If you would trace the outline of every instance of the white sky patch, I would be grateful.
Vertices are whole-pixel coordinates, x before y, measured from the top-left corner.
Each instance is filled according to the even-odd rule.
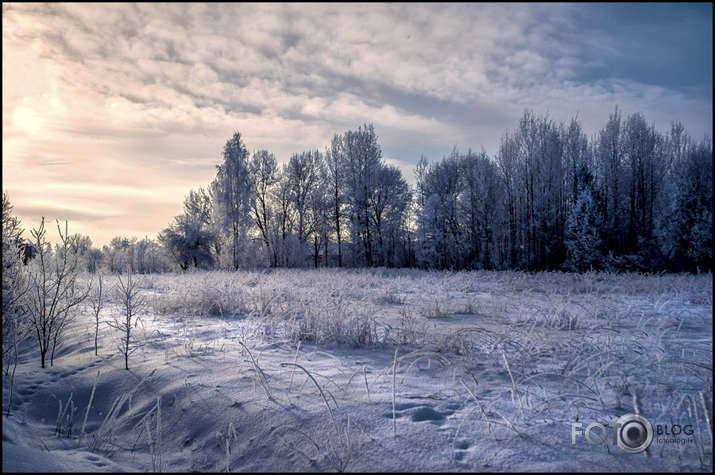
[[[415,164],[407,163],[403,162],[403,161],[387,157],[385,157],[385,162],[389,165],[397,167],[401,172],[403,177],[409,184],[413,186],[416,182],[414,172]]]
[[[19,106],[14,109],[13,121],[18,127],[31,136],[36,136],[43,130],[43,122],[42,117],[31,108],[24,106]]]

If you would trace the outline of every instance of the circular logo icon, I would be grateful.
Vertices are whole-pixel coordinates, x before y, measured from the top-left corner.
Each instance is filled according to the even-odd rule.
[[[617,430],[617,445],[624,451],[631,454],[636,454],[644,451],[649,447],[652,442],[654,434],[652,425],[647,418],[638,414],[628,414],[621,417],[617,422],[620,425]]]

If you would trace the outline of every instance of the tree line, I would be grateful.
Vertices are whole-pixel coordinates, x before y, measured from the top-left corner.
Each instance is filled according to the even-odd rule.
[[[694,141],[677,120],[664,135],[639,112],[623,118],[617,106],[602,129],[589,140],[576,117],[566,124],[526,109],[516,129],[503,135],[495,157],[469,149],[465,154],[454,147],[450,155],[432,163],[423,155],[415,168],[416,186],[409,186],[398,168],[385,163],[372,123],[334,137],[324,151],[312,150],[296,153],[280,168],[275,156],[267,150],[248,151],[238,131],[226,143],[215,179],[208,187],[191,191],[184,201],[184,212],[159,234],[159,240],[183,270],[192,267],[238,268],[243,266],[298,267],[415,267],[435,269],[614,270],[695,272],[712,270],[713,167],[711,138]]]
[[[712,270],[712,249],[713,173],[711,140],[707,137],[698,143],[689,136],[680,122],[672,122],[670,131],[664,135],[648,124],[642,112],[624,118],[617,107],[602,130],[589,140],[577,119],[558,124],[549,117],[525,111],[516,130],[503,136],[496,156],[491,160],[484,152],[460,154],[457,149],[437,163],[429,164],[423,157],[417,168],[418,231],[420,264],[426,267],[585,271],[589,270],[682,271]]]
[[[373,125],[369,124],[334,137],[325,151],[311,150],[295,153],[280,167],[274,154],[266,150],[248,151],[239,132],[235,132],[223,148],[223,163],[217,166],[216,177],[208,187],[190,191],[184,202],[184,210],[157,237],[183,270],[192,267],[238,268],[247,266],[294,267],[370,267],[374,266],[399,267],[414,265],[415,236],[411,224],[413,209],[412,191],[397,167],[385,163]]]
[[[462,152],[455,146],[449,155],[431,163],[423,154],[415,169],[416,185],[410,186],[397,167],[386,164],[372,123],[335,135],[325,148],[296,152],[282,166],[269,150],[249,151],[239,131],[226,141],[214,181],[185,195],[183,211],[160,232],[157,239],[116,237],[103,249],[93,248],[88,236],[69,235],[69,248],[82,257],[88,271],[151,273],[194,268],[289,267],[414,267],[432,269],[496,269],[585,271],[589,270],[698,272],[712,270],[713,163],[711,138],[694,141],[677,120],[662,134],[640,112],[623,117],[618,106],[600,131],[588,138],[577,118],[558,123],[550,117],[525,110],[515,130],[504,133],[497,151],[491,158],[484,150]]]

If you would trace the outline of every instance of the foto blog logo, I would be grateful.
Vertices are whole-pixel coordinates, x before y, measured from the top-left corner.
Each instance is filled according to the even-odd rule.
[[[649,447],[653,440],[654,434],[653,426],[647,418],[639,414],[628,414],[619,418],[617,422],[607,424],[612,431],[612,441],[613,445],[617,445],[624,451],[631,454],[636,454],[644,451]],[[588,425],[584,431],[582,423],[572,423],[572,444],[575,445],[577,436],[584,436],[589,443],[593,445],[600,445],[604,443],[608,437],[608,432],[607,427],[599,423],[595,422]]]

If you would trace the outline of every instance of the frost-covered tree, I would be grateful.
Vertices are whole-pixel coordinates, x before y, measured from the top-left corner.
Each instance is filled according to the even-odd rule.
[[[593,269],[599,269],[603,263],[602,244],[600,234],[600,215],[597,204],[590,189],[586,187],[580,194],[570,213],[567,225],[566,238],[567,258],[564,266],[570,270],[581,272]]]
[[[291,186],[289,181],[286,177],[288,173],[287,168],[287,164],[284,164],[281,171],[278,175],[276,184],[271,195],[273,213],[275,218],[269,226],[269,238],[270,238],[274,264],[278,266],[294,265],[292,258],[293,251],[296,249],[297,241],[293,233],[294,224],[294,212],[291,202]]]
[[[158,240],[179,265],[182,270],[194,267],[213,265],[214,261],[211,251],[211,245],[214,237],[209,228],[211,204],[204,199],[205,196],[202,189],[197,192],[192,189],[184,200],[184,211],[181,215],[175,216],[170,224],[158,234]]]
[[[147,273],[165,272],[171,270],[170,260],[172,257],[167,255],[167,250],[155,240],[149,239],[148,245],[145,256],[145,268]]]
[[[573,117],[568,126],[562,129],[562,138],[564,162],[566,169],[567,190],[570,195],[569,200],[572,205],[576,203],[583,190],[588,186],[592,186],[593,174],[592,151],[587,138],[583,132],[581,123]]]
[[[463,267],[463,229],[460,225],[458,217],[458,203],[463,190],[463,182],[461,178],[462,164],[458,150],[454,147],[451,156],[442,158],[442,161],[430,165],[418,180],[417,188],[423,195],[420,199],[425,203],[421,214],[418,218],[418,236],[421,242],[420,252],[418,257],[423,266],[433,268],[441,268],[458,269]]]
[[[10,201],[7,193],[3,193],[2,202],[2,353],[3,382],[7,381],[7,395],[2,398],[7,407],[6,415],[10,416],[13,398],[14,382],[18,360],[18,346],[31,336],[31,327],[25,313],[25,306],[26,300],[29,296],[29,281],[23,267],[23,262],[19,254],[20,246],[29,244],[22,241],[21,236],[23,231],[19,219],[12,215],[13,206]]]
[[[147,257],[148,251],[153,241],[146,236],[144,238],[137,241],[134,245],[134,258],[136,263],[135,266],[136,272],[143,274],[148,272]]]
[[[80,267],[83,269],[87,269],[87,256],[92,246],[92,241],[90,237],[79,233],[76,233],[67,237],[68,243],[69,243],[67,251],[75,255],[79,262]],[[60,246],[56,245],[57,252],[60,252]]]
[[[344,209],[346,201],[346,185],[345,181],[346,169],[346,165],[345,146],[343,136],[335,134],[325,155],[326,172],[325,177],[325,184],[330,203],[330,221],[335,241],[337,245],[337,251],[338,267],[343,267],[343,235],[345,227],[344,223],[345,213]]]
[[[375,234],[373,222],[373,213],[370,203],[372,199],[372,195],[375,191],[379,173],[384,164],[381,150],[372,124],[367,124],[354,131],[347,131],[343,136],[343,147],[345,155],[344,171],[346,188],[345,195],[347,199],[347,213],[350,231],[350,239],[352,246],[352,258],[354,264],[372,266],[374,262],[375,244],[374,240]]]
[[[693,272],[699,270],[711,270],[713,259],[713,170],[712,145],[709,139],[705,139],[700,144],[686,145],[686,150],[678,152],[670,184],[670,198],[661,237],[663,251],[669,260],[671,269],[677,271],[687,270]]]
[[[397,168],[386,165],[372,123],[334,135],[324,154],[314,150],[295,153],[280,169],[274,155],[264,150],[255,151],[251,159],[237,131],[224,147],[222,163],[208,195],[213,197],[213,255],[230,259],[232,264],[284,266],[326,265],[383,266],[419,265],[436,268],[506,268],[539,270],[590,268],[661,270],[667,257],[669,268],[694,270],[711,267],[711,211],[707,204],[708,190],[692,177],[707,176],[705,157],[700,165],[687,165],[690,147],[681,124],[664,138],[639,112],[623,119],[617,106],[602,129],[589,141],[577,117],[558,124],[548,116],[526,109],[514,130],[505,132],[495,156],[470,151],[461,155],[455,146],[451,155],[431,165],[423,154],[415,169],[416,185],[414,196]],[[135,244],[126,250],[114,243],[105,254],[109,269],[118,270],[123,259],[130,259],[134,269],[143,268],[142,250]],[[183,217],[173,225],[178,234],[199,236],[199,225]],[[189,267],[192,259],[173,246],[175,258]],[[705,196],[700,201],[685,196]]]
[[[96,273],[103,261],[104,255],[100,249],[93,247],[91,237],[77,233],[68,237],[69,245],[69,251],[77,256],[80,262],[81,267],[91,273]]]
[[[338,248],[338,266],[348,263],[356,266],[374,266],[395,265],[399,247],[405,240],[403,234],[405,230],[404,215],[411,197],[409,187],[396,167],[387,165],[382,155],[373,124],[365,124],[356,131],[351,130],[333,137],[325,158],[326,168],[325,179],[327,191],[325,199],[329,200],[331,229]],[[346,249],[350,249],[348,262],[344,258]]]
[[[134,253],[133,246],[136,241],[136,237],[128,238],[121,236],[114,236],[108,245],[103,246],[103,251],[108,268],[111,273],[118,273],[123,272],[127,266],[134,272]]]
[[[317,149],[293,154],[286,165],[284,179],[288,182],[290,202],[295,214],[295,228],[299,244],[299,248],[297,258],[301,265],[308,253],[307,242],[309,237],[314,231],[315,223],[311,221],[311,208],[314,204],[323,164],[323,156]]]
[[[517,166],[518,192],[520,196],[518,216],[521,256],[521,261],[526,268],[541,270],[556,268],[563,260],[564,254],[563,241],[565,218],[563,211],[564,191],[564,177],[563,150],[559,128],[548,115],[538,116],[532,111],[526,110],[520,121],[516,134],[516,139],[519,146]]]
[[[504,211],[504,204],[505,196],[499,180],[497,167],[495,163],[489,159],[485,151],[477,154],[469,150],[467,154],[462,158],[464,171],[462,175],[464,190],[462,199],[459,204],[459,212],[462,225],[466,231],[466,258],[472,268],[494,268],[498,263],[498,254],[497,249],[500,232],[498,218]]]
[[[319,266],[322,254],[324,266],[328,266],[329,247],[332,221],[331,217],[333,209],[328,176],[327,165],[324,159],[319,161],[317,165],[318,171],[318,181],[311,191],[309,197],[309,211],[308,215],[309,229],[309,240],[312,241],[311,257],[315,268]]]
[[[87,251],[86,258],[86,267],[87,271],[93,274],[99,272],[100,268],[101,268],[104,261],[104,254],[101,249],[93,247]]]
[[[515,268],[519,266],[519,245],[517,241],[518,235],[518,213],[519,207],[517,177],[517,169],[519,145],[515,136],[507,131],[501,139],[499,151],[496,157],[500,182],[506,196],[505,202],[506,212],[501,221],[503,241],[500,247],[502,249],[500,258],[506,268]]]
[[[30,327],[25,317],[25,300],[28,296],[29,284],[26,274],[23,270],[23,263],[19,254],[19,246],[24,243],[21,238],[23,231],[20,221],[12,214],[13,206],[10,201],[7,193],[3,193],[2,202],[2,326],[3,370],[5,374],[9,374],[10,365],[15,361],[17,345],[28,336]]]
[[[248,162],[249,154],[239,132],[234,132],[233,136],[226,143],[223,150],[223,163],[217,166],[217,174],[211,186],[213,195],[217,209],[218,224],[225,232],[230,245],[231,265],[236,269],[245,261],[249,232],[252,225],[252,219],[251,214],[254,188]]]
[[[621,115],[617,106],[614,113],[610,115],[605,127],[599,133],[598,137],[596,157],[598,182],[597,187],[603,197],[602,216],[602,234],[606,242],[606,246],[609,251],[619,253],[626,247],[627,227],[624,204],[626,201],[624,187],[624,164],[622,148],[623,137]]]
[[[212,247],[216,237],[211,226],[211,213],[212,205],[201,191],[197,192],[192,191],[185,199],[184,213],[175,217],[170,225],[159,233],[158,240],[174,258],[183,271],[191,267],[213,267],[215,263]]]
[[[395,166],[383,165],[378,171],[373,192],[369,195],[369,203],[371,210],[371,218],[374,229],[376,256],[374,263],[381,266],[393,267],[401,263],[398,259],[399,247],[402,243],[402,236],[404,220],[406,209],[411,198],[411,192],[399,169]]]
[[[203,187],[199,187],[197,190],[191,189],[184,200],[183,210],[185,214],[197,218],[204,226],[209,227],[211,226],[213,219],[213,204],[212,197],[209,191]]]
[[[646,241],[653,237],[654,226],[657,200],[664,184],[663,178],[669,167],[663,149],[662,137],[653,127],[648,125],[643,113],[636,113],[628,117],[625,123],[623,141],[623,154],[625,169],[624,180],[628,209],[628,247],[625,252],[632,252],[639,242]]]
[[[110,245],[104,245],[102,248],[102,253],[103,255],[102,259],[105,264],[107,269],[109,273],[113,273],[117,270],[118,252],[114,247]]]
[[[424,157],[419,161],[417,172],[417,203],[423,203],[418,219],[418,234],[420,241],[420,256],[421,265],[428,267],[458,269],[495,267],[499,261],[497,249],[502,229],[500,215],[504,213],[506,197],[497,164],[489,159],[484,151],[478,154],[471,150],[462,155],[455,146],[450,156],[430,165]]]

